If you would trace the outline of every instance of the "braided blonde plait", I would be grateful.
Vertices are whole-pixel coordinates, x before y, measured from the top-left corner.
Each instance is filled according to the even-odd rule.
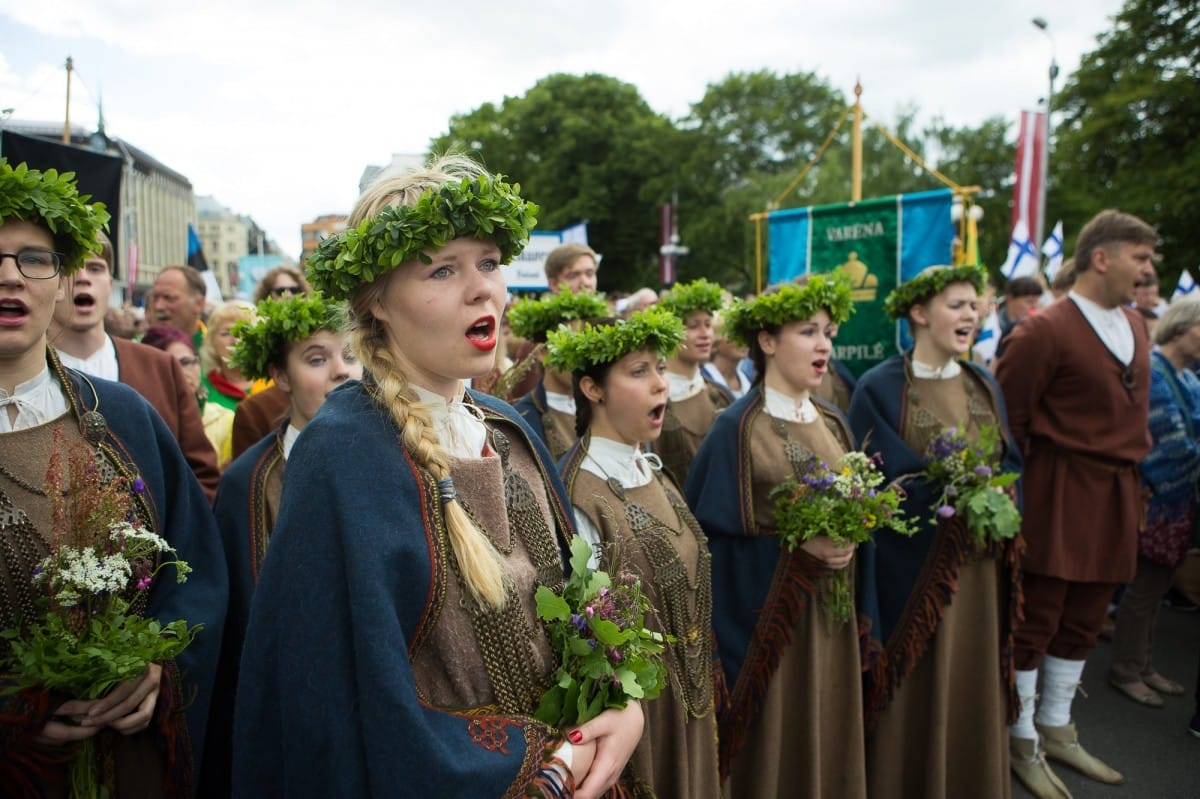
[[[378,400],[388,411],[402,432],[403,445],[420,467],[428,471],[435,481],[450,475],[449,455],[438,440],[429,414],[422,406],[388,348],[383,326],[371,316],[361,317],[353,313],[349,334],[350,344],[366,371],[373,377],[379,389]],[[453,499],[442,504],[449,541],[469,594],[482,606],[500,609],[506,602],[507,588],[499,554],[485,534],[476,526],[459,501]]]

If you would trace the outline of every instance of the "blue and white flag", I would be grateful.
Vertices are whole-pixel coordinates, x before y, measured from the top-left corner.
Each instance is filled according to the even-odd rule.
[[[1041,254],[1047,258],[1047,262],[1044,268],[1047,280],[1052,282],[1061,268],[1064,260],[1063,243],[1064,234],[1062,221],[1058,220],[1042,247]]]
[[[562,243],[576,243],[588,245],[587,219],[576,224],[562,229],[560,233]]]
[[[1172,296],[1172,301],[1195,293],[1197,286],[1195,281],[1188,270],[1185,267],[1180,276],[1176,288]]]
[[[1033,277],[1039,272],[1040,260],[1036,247],[1023,220],[1018,220],[1012,232],[1006,260],[1001,268],[1001,272],[1008,281],[1018,277]]]

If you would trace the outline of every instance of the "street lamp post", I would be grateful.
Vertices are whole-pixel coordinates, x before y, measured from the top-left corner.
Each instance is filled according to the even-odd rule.
[[[1047,185],[1051,135],[1051,115],[1055,81],[1060,71],[1056,59],[1056,45],[1047,20],[1041,17],[1036,17],[1031,20],[1033,25],[1043,32],[1051,43],[1051,59],[1048,73],[1049,86],[1045,104],[1046,119],[1045,124],[1045,142],[1043,156],[1041,162],[1041,178],[1039,188],[1039,202],[1038,217],[1036,221],[1035,246],[1040,246],[1044,240],[1045,228]]]

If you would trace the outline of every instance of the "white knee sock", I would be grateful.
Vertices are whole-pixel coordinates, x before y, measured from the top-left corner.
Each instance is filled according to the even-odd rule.
[[[1081,677],[1085,662],[1081,660],[1066,660],[1046,655],[1042,663],[1043,685],[1040,704],[1037,709],[1036,720],[1041,726],[1060,727],[1069,724],[1071,720],[1071,704],[1081,683]]]
[[[1038,673],[1037,669],[1031,670],[1016,670],[1015,675],[1016,690],[1020,704],[1020,709],[1018,717],[1015,723],[1009,727],[1010,737],[1031,740],[1037,740],[1037,735],[1034,725],[1034,719]]]

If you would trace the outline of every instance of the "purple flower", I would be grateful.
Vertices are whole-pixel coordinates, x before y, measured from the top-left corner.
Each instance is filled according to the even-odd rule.
[[[948,519],[954,516],[956,512],[954,507],[950,505],[942,505],[937,508],[936,512],[939,517],[943,519]]]
[[[982,465],[975,467],[974,472],[977,475],[984,478],[990,478],[992,475],[992,469],[985,465]]]
[[[583,631],[587,625],[585,620],[581,614],[573,614],[570,622],[580,631]]]
[[[134,480],[133,484],[133,488],[136,493],[140,494],[144,493],[146,486],[144,481],[141,476],[137,476]]]
[[[589,619],[594,617],[595,611],[593,607],[589,605],[585,609],[586,614]]]
[[[152,578],[148,576],[138,581],[136,585],[137,590],[142,591],[147,590],[150,586],[152,582]]]

